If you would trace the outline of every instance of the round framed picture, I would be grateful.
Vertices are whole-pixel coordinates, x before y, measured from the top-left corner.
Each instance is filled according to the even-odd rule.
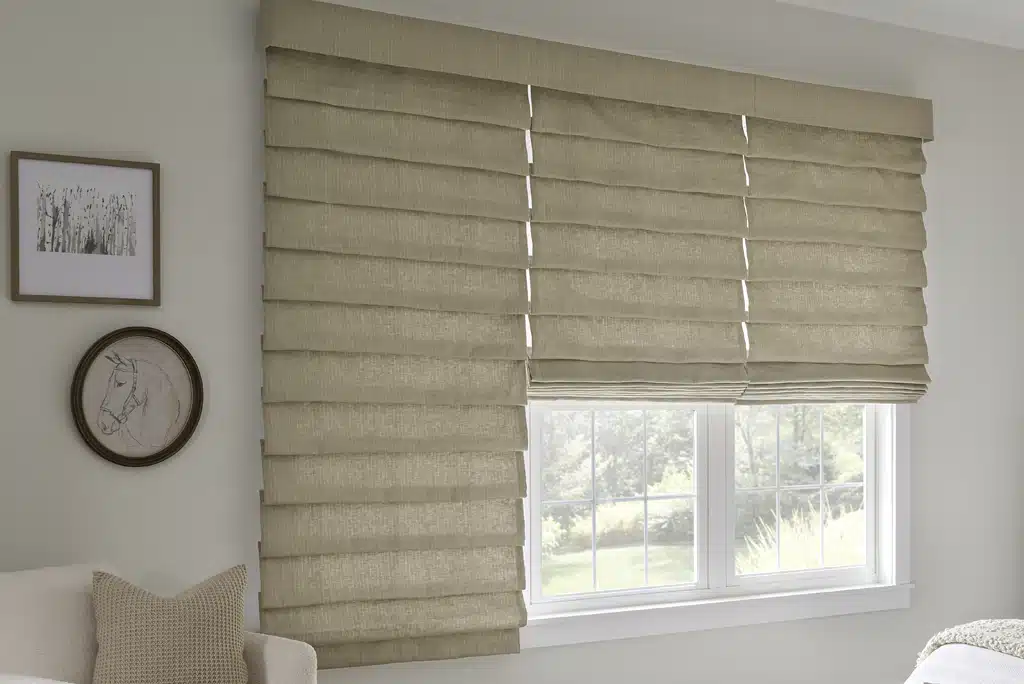
[[[105,459],[122,466],[137,467],[153,465],[171,457],[188,442],[199,423],[203,402],[203,388],[200,372],[192,356],[179,341],[167,333],[148,327],[127,327],[107,334],[91,346],[79,363],[72,382],[71,403],[75,425],[88,446]]]

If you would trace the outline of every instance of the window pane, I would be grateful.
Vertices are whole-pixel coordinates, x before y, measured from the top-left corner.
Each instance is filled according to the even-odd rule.
[[[821,567],[822,550],[821,539],[820,496],[818,489],[808,491],[786,490],[780,491],[780,517],[779,528],[780,550],[780,570],[787,571],[816,569]]]
[[[592,515],[590,504],[556,504],[542,506],[541,535],[541,575],[542,593],[547,596],[588,592],[593,590]]]
[[[646,411],[647,456],[648,494],[687,494],[693,492],[694,434],[695,408],[680,408],[678,409],[656,409]]]
[[[735,568],[737,574],[750,574],[778,571],[778,549],[776,541],[776,492],[737,492],[735,496],[736,520],[734,532],[735,546]]]
[[[648,502],[648,586],[655,586],[688,583],[695,581],[694,551],[694,506],[693,499],[680,499],[676,500],[657,500]]]
[[[770,406],[743,406],[735,408],[735,474],[736,486],[742,488],[776,486],[776,456],[777,452],[776,407]]]
[[[864,482],[864,405],[831,405],[824,407],[824,432],[823,455],[826,483]]]
[[[820,484],[820,466],[819,449],[821,434],[821,409],[816,405],[791,405],[779,407],[779,454],[780,484],[786,485]]]
[[[594,412],[597,495],[600,499],[643,496],[644,439],[644,412],[640,410],[599,410]]]
[[[826,567],[840,567],[862,565],[866,564],[866,519],[863,486],[828,488],[825,494],[826,506],[825,510],[824,557]]]
[[[586,410],[536,410],[534,424],[538,434],[533,436],[536,450],[542,459],[542,500],[547,501],[561,501],[590,499],[592,495],[591,448],[591,412]]]
[[[598,504],[597,508],[597,589],[604,590],[643,587],[645,583],[644,562],[644,508],[643,501]]]

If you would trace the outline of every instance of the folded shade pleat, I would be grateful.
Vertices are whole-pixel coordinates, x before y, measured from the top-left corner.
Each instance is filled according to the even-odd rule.
[[[826,164],[859,168],[876,168],[921,175],[926,170],[921,138],[886,135],[786,123],[751,117],[746,120],[749,144],[746,154],[750,157]]]
[[[323,353],[319,352],[265,352],[264,357],[264,403],[325,402],[427,404],[521,405],[526,403],[526,364],[522,361],[474,360],[392,355]]]
[[[883,285],[922,288],[927,284],[926,266],[921,251],[821,243],[797,243],[749,240],[747,244],[749,263],[748,281],[804,281],[861,285]]]
[[[265,558],[368,552],[469,548],[496,546],[521,546],[524,538],[522,499],[515,498],[498,500],[415,503],[314,504],[264,506],[262,514],[263,537],[261,554]]]
[[[527,493],[523,453],[515,451],[488,452],[358,453],[263,457],[264,503],[269,505],[319,503],[425,502],[522,498]]]
[[[537,178],[550,178],[571,181],[582,181],[614,186],[742,196],[746,192],[742,155],[668,148],[605,140],[539,133],[531,135],[533,151],[533,176]]]
[[[333,151],[356,155],[501,172],[526,176],[529,164],[522,154],[525,132],[520,129],[478,123],[432,118],[408,114],[343,108],[310,102],[269,98],[265,107],[265,136],[267,145],[276,148],[292,148]]]
[[[434,637],[395,639],[382,641],[314,646],[320,668],[340,668],[402,662],[412,662],[519,653],[519,633],[517,629],[452,634]]]
[[[403,307],[435,310],[483,313],[526,313],[526,275],[524,269],[495,267],[269,249],[265,254],[264,297],[269,300],[308,301]]]
[[[622,100],[596,97],[537,87],[532,88],[533,131],[642,144],[669,148],[699,150],[742,154],[747,146],[740,116],[662,106]]]
[[[594,383],[606,385],[614,384],[691,385],[742,385],[747,381],[743,364],[730,364],[692,363],[684,364],[637,362],[593,362],[557,360],[531,360],[529,365],[532,382],[547,384],[561,383],[567,386],[576,383],[583,385]]]
[[[348,601],[389,600],[522,591],[526,586],[522,549],[516,546],[457,549],[377,552],[276,558],[266,558],[261,561],[260,572],[269,589],[261,592],[261,604],[264,609],[310,606]]]
[[[798,363],[753,363],[749,365],[750,383],[739,403],[751,404],[788,402],[793,403],[843,402],[848,403],[900,403],[916,401],[925,393],[930,379],[923,365],[814,364]]]
[[[766,281],[747,283],[747,290],[750,306],[748,321],[759,323],[820,323],[922,326],[928,321],[922,290],[917,288],[865,285],[841,285],[806,282],[788,282]]]
[[[690,233],[742,237],[746,236],[746,217],[742,198],[691,193],[617,187],[544,178],[531,178],[531,187],[533,199],[532,221],[542,223],[569,223],[596,226],[643,229],[671,233]]]
[[[531,323],[534,333],[533,359],[568,359],[598,361],[642,361],[672,363],[742,363],[746,357],[741,326],[737,323],[722,323],[660,320],[650,319],[531,315]]]
[[[748,327],[750,342],[749,363],[766,362],[793,362],[892,365],[922,365],[927,363],[927,348],[922,327],[892,326],[751,323]]]
[[[272,198],[267,198],[265,239],[267,248],[320,252],[526,269],[528,262],[526,231],[522,222],[341,205]]]
[[[763,385],[772,384],[829,382],[893,382],[907,384],[927,384],[930,379],[923,365],[882,365],[829,363],[825,364],[801,363],[752,363],[747,365],[751,383]]]
[[[610,316],[695,321],[736,321],[743,317],[744,306],[741,280],[686,278],[616,273],[595,273],[578,271],[534,269],[530,272],[532,313],[538,315]]]
[[[473,216],[526,221],[528,214],[526,183],[522,175],[350,155],[326,151],[268,147],[265,156],[265,176],[266,192],[268,196],[328,203],[389,208],[466,216]]]
[[[793,242],[826,242],[838,244],[893,248],[911,250],[923,250],[927,244],[923,219],[920,212],[829,205],[787,200],[749,198],[746,203],[750,219],[749,237],[753,239]]]
[[[534,251],[532,265],[533,269],[561,269],[599,272],[727,278],[741,281],[746,276],[742,238],[701,235],[674,234],[635,229],[594,227],[568,224],[552,224],[538,223],[531,226]]]
[[[526,613],[521,592],[515,592],[418,599],[332,603],[317,606],[264,610],[264,627],[272,633],[299,639],[315,646],[355,642],[422,637],[517,628],[525,625]]]
[[[363,61],[318,55],[301,51],[272,49],[267,52],[266,90],[269,96],[322,103],[342,107],[407,113],[444,119],[488,123],[522,129],[529,128],[530,112],[527,88],[522,85],[423,70],[390,66]]]
[[[265,453],[273,455],[344,453],[375,451],[476,451],[525,450],[527,441],[525,412],[522,407],[494,406],[429,406],[374,404],[265,404],[264,412]]]
[[[748,159],[746,164],[750,179],[749,193],[752,198],[772,198],[802,201],[821,204],[866,207],[923,212],[926,207],[924,189],[919,175],[871,168],[853,168],[822,164],[812,164],[772,159]]]
[[[462,312],[434,311],[389,307],[342,305],[321,303],[265,301],[263,350],[300,350],[342,352],[369,352],[443,357],[448,358],[525,359],[527,351],[524,321],[522,315],[492,315]]]

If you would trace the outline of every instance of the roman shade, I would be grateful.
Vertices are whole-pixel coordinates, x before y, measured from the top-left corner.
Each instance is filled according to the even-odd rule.
[[[304,640],[316,647],[321,668],[518,651],[518,628],[524,624],[523,520],[526,372],[527,160],[528,92],[522,85],[273,48],[267,51],[265,171],[264,481],[261,556],[263,630]]]
[[[533,88],[532,151],[532,212],[533,260],[531,266],[531,395],[541,397],[736,400],[744,388],[746,352],[741,324],[745,316],[742,283],[746,270],[743,247],[746,225],[743,198],[747,191],[742,154],[746,146],[741,117]]]
[[[263,630],[310,642],[325,668],[515,652],[526,617],[522,597],[527,396],[712,401],[911,401],[924,391],[922,141],[932,138],[931,102],[686,65],[303,0],[265,0],[262,13],[266,52],[263,391],[264,410],[261,605]],[[533,346],[527,355],[527,313]]]
[[[925,197],[921,179],[925,164],[920,138],[783,123],[749,117],[747,164],[750,180],[748,207],[749,384],[740,400],[745,403],[831,401],[892,403],[914,401],[924,393],[929,380],[925,367],[927,352],[923,328],[927,320],[922,288],[926,285],[924,222]]]

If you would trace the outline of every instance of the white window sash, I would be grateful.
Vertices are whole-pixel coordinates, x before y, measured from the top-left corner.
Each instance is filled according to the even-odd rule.
[[[694,525],[695,581],[691,584],[662,587],[646,587],[546,597],[541,594],[541,461],[527,453],[528,495],[526,502],[529,536],[525,550],[528,575],[526,597],[531,617],[761,595],[784,592],[909,583],[909,553],[896,550],[902,545],[909,547],[904,508],[909,506],[903,493],[908,472],[907,458],[894,459],[895,454],[909,453],[909,409],[901,406],[870,406],[865,412],[865,453],[866,565],[861,567],[829,568],[739,576],[735,575],[734,522],[734,408],[728,404],[689,404],[696,409],[694,443]],[[666,404],[631,402],[544,401],[545,406],[582,410],[618,408],[642,409],[661,408]],[[536,411],[529,412],[531,434],[535,434]],[[591,491],[591,506],[597,494]]]

